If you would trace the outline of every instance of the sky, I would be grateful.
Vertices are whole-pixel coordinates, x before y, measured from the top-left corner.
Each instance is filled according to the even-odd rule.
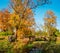
[[[44,24],[44,20],[43,19],[45,14],[47,10],[52,10],[55,14],[56,17],[57,15],[57,28],[60,29],[60,0],[50,0],[53,2],[51,4],[40,6],[35,9],[35,15],[34,13],[35,20],[37,24],[42,24],[43,25]],[[10,7],[8,7],[9,4],[9,0],[0,0],[0,10],[3,10]]]

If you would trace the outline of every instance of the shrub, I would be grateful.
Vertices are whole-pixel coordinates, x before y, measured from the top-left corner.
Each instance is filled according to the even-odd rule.
[[[0,42],[0,53],[2,52],[3,53],[13,53],[12,48],[14,47],[7,41],[2,41],[4,42]]]
[[[8,31],[4,32],[0,32],[0,35],[5,36],[14,34],[12,32]]]
[[[42,53],[60,53],[60,45],[54,44],[45,43],[40,45],[43,47],[41,47],[42,49]]]

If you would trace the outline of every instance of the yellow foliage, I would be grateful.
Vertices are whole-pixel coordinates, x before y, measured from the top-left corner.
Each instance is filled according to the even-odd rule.
[[[13,25],[11,26],[16,26],[19,22],[20,18],[18,17],[20,16],[14,13],[13,14],[12,13],[10,17],[9,24]]]

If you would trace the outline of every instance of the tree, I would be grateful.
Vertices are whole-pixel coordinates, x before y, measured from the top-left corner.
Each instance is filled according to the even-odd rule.
[[[47,32],[51,39],[52,37],[52,40],[54,36],[54,32],[56,31],[56,18],[55,14],[51,11],[47,11],[46,16],[44,19],[45,23],[43,24],[46,26],[44,26]]]
[[[28,29],[30,28],[36,23],[34,23],[33,12],[32,12],[32,9],[36,8],[37,6],[43,5],[49,3],[49,0],[35,0],[35,1],[34,0],[11,0],[10,5],[16,15],[18,15],[20,20],[19,22],[19,27],[17,26],[17,27],[14,27],[17,30],[18,27],[20,29],[22,27],[22,23],[23,23],[24,28]],[[24,31],[27,31],[24,29]],[[35,2],[35,1],[37,1]],[[15,24],[17,24],[15,23]],[[30,31],[31,32],[31,31]],[[25,33],[24,34],[25,34]]]
[[[8,23],[10,16],[10,14],[8,10],[3,10],[5,11],[0,11],[0,29],[3,31],[7,31],[9,28],[9,24]]]

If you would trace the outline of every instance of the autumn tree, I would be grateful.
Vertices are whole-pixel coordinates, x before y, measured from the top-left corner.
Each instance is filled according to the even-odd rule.
[[[11,6],[13,10],[13,12],[11,14],[10,19],[8,23],[10,24],[13,29],[11,30],[15,31],[14,35],[12,39],[16,38],[17,37],[18,42],[17,40],[16,45],[14,45],[15,50],[17,48],[23,48],[23,46],[27,44],[29,40],[29,38],[24,38],[29,36],[32,35],[33,30],[34,31],[32,26],[35,24],[33,13],[31,9],[29,8],[27,8],[27,6],[25,7],[26,2],[25,4],[26,0],[25,1],[23,4],[21,0],[12,0],[12,2]],[[19,46],[18,47],[18,45],[19,45]]]
[[[8,23],[10,16],[10,14],[8,10],[3,10],[5,11],[0,11],[0,27],[1,31],[7,31],[9,28],[10,27]]]
[[[32,12],[32,9],[33,9],[39,6],[44,5],[44,4],[48,4],[49,3],[49,0],[36,0],[34,1],[34,0],[11,0],[10,5],[14,12],[15,12],[15,14],[17,14],[19,16],[19,19],[20,19],[19,27],[17,27],[17,28],[21,28],[22,24],[21,23],[23,23],[24,28],[25,28],[23,31],[26,31],[25,29],[27,29],[27,28],[31,28],[31,26],[33,26],[34,24],[33,12]],[[37,1],[35,2],[35,1]],[[24,22],[24,23],[23,22]],[[16,28],[16,27],[15,27]],[[26,27],[26,28],[25,27]],[[24,34],[25,34],[25,33]]]
[[[44,26],[48,34],[48,36],[52,38],[53,40],[55,36],[54,33],[56,30],[56,18],[55,14],[51,11],[50,10],[48,11],[47,12],[44,19],[45,23],[44,21]]]

